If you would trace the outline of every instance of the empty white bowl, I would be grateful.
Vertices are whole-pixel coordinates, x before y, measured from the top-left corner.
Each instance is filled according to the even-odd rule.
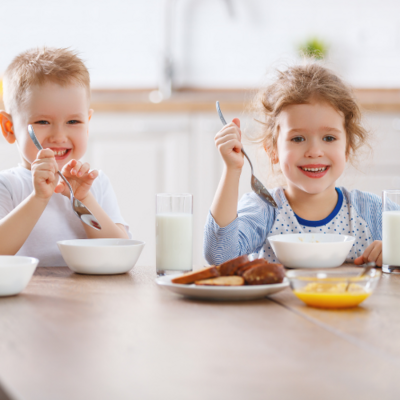
[[[20,256],[0,256],[0,296],[9,296],[18,294],[27,286],[38,264],[39,260],[35,258]]]
[[[356,238],[351,236],[335,234],[310,234],[298,234],[276,235],[268,237],[270,243],[275,254],[279,260],[285,267],[294,268],[326,268],[337,267],[343,264]]]
[[[139,257],[145,244],[144,242],[136,240],[124,239],[77,239],[73,240],[58,241],[57,243],[61,253],[67,265],[72,271],[83,274],[121,274],[127,272],[133,268]]]

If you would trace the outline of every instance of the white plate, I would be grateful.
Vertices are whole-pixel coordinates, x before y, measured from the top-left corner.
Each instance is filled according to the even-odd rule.
[[[279,284],[259,285],[255,285],[233,286],[229,287],[225,286],[198,286],[194,284],[187,285],[171,283],[171,280],[178,275],[169,275],[156,278],[156,283],[175,293],[185,296],[193,298],[211,300],[250,300],[259,299],[278,292],[289,286],[289,280],[285,277],[283,282]]]

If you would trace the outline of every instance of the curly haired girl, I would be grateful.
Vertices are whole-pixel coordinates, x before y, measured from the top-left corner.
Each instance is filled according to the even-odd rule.
[[[349,191],[342,187],[336,187],[335,182],[343,173],[346,163],[366,141],[367,133],[361,125],[361,113],[351,89],[333,72],[317,63],[313,62],[306,65],[294,66],[278,72],[276,79],[257,96],[258,103],[263,112],[262,133],[261,142],[272,164],[279,166],[286,182],[285,187],[278,187],[270,191],[278,206],[277,210],[264,202],[254,193],[248,193],[238,202],[239,181],[244,161],[242,152],[240,122],[237,118],[222,128],[215,136],[215,144],[224,161],[224,170],[208,216],[205,228],[204,251],[207,262],[218,264],[243,254],[257,253],[271,262],[278,261],[268,241],[268,237],[277,234],[306,233],[335,233],[354,236],[355,241],[346,261],[361,264],[368,261],[382,266],[382,203],[380,198],[373,194],[356,190]]]

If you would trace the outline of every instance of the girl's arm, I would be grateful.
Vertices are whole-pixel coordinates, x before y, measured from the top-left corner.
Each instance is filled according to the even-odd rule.
[[[204,234],[204,256],[208,263],[218,265],[228,260],[244,254],[249,254],[259,252],[265,242],[268,232],[270,231],[275,220],[275,212],[273,207],[266,205],[255,193],[248,193],[243,196],[238,205],[238,216],[228,225],[224,227],[220,227],[209,212],[205,227]]]
[[[225,167],[210,210],[213,217],[216,222],[220,227],[224,227],[231,223],[237,216],[238,193],[239,187],[239,181],[244,161],[241,151],[242,146],[241,140],[240,121],[236,117],[231,123],[223,127],[217,134],[215,138],[215,143],[224,161]]]

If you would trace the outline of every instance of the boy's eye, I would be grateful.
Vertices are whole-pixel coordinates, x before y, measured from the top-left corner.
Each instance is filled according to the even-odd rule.
[[[81,122],[77,120],[76,120],[71,120],[66,123],[68,124],[77,124]]]
[[[295,137],[294,136],[291,140],[291,141],[296,142],[303,142],[305,139],[303,137],[299,136]]]
[[[324,141],[331,142],[336,140],[336,138],[332,136],[327,136],[323,138]]]
[[[35,124],[46,125],[44,124],[49,124],[49,122],[44,120],[38,120],[40,121],[36,121]]]

